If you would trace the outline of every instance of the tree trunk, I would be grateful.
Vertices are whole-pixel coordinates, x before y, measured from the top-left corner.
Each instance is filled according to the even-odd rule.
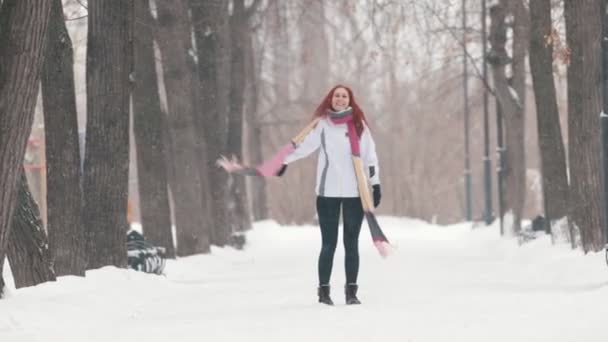
[[[227,185],[228,177],[224,171],[214,165],[215,159],[225,153],[227,147],[228,117],[225,93],[229,78],[229,70],[226,66],[226,62],[230,63],[229,51],[227,45],[225,21],[228,14],[224,1],[216,0],[200,1],[192,0],[190,1],[194,26],[198,58],[199,94],[201,98],[201,110],[198,129],[204,132],[207,149],[211,198],[211,211],[213,215],[213,223],[212,244],[219,246],[225,246],[232,231],[228,220],[227,195]]]
[[[527,187],[525,141],[526,78],[526,57],[529,45],[529,17],[522,0],[501,0],[504,6],[510,5],[509,11],[513,16],[513,53],[511,67],[511,85],[517,94],[518,102],[517,110],[511,115],[505,115],[506,150],[507,166],[505,177],[506,210],[513,210],[513,224],[512,229],[513,233],[519,233],[521,229],[521,221],[526,200]]]
[[[130,30],[133,18],[133,5],[126,2],[91,1],[88,7],[88,31],[86,77],[87,91],[87,121],[84,169],[84,224],[87,230],[88,246],[87,244],[88,270],[108,265],[123,267],[127,266],[126,247],[128,180],[129,154],[129,101],[130,89],[129,78],[132,71],[132,48]]]
[[[53,267],[53,259],[49,248],[47,236],[43,226],[38,206],[31,194],[24,171],[23,170],[18,191],[18,199],[13,216],[12,227],[9,237],[9,241],[7,254],[15,283],[16,288],[26,287],[49,281],[55,281],[56,277]]]
[[[513,88],[505,74],[505,66],[511,61],[506,52],[506,32],[505,17],[507,10],[503,0],[500,4],[490,7],[490,14],[492,20],[489,39],[492,47],[488,55],[488,61],[491,66],[496,90],[496,94],[504,114],[506,142],[506,149],[504,167],[503,171],[504,175],[505,203],[504,213],[512,215],[512,226],[507,228],[513,233],[518,233],[521,229],[521,218],[525,200],[526,180],[525,165],[523,96],[521,98],[515,86],[521,87],[521,67],[525,64],[521,59],[521,51],[523,47],[518,45],[518,50],[514,52],[513,67]],[[520,36],[516,37],[514,32],[514,41],[524,39]]]
[[[538,0],[530,2],[531,32],[529,60],[535,96],[537,119],[537,127],[540,151],[542,182],[545,215],[549,223],[546,228],[550,229],[552,224],[557,220],[567,217],[568,203],[568,192],[567,169],[556,95],[552,64],[553,60],[553,44],[547,44],[545,39],[552,35],[551,12],[551,0]]]
[[[158,43],[161,51],[164,80],[169,112],[168,119],[173,149],[172,154],[175,164],[175,184],[171,184],[171,193],[173,197],[177,239],[177,254],[183,256],[201,253],[208,253],[210,249],[210,234],[212,225],[206,194],[208,188],[204,186],[207,179],[201,177],[202,153],[204,149],[195,133],[195,96],[197,90],[192,60],[189,54],[192,50],[190,39],[191,35],[187,7],[183,1],[169,1],[157,1],[158,21],[159,26]]]
[[[246,43],[246,65],[247,83],[250,90],[248,94],[248,99],[246,107],[246,122],[248,129],[247,134],[248,142],[246,145],[248,149],[249,161],[252,165],[258,165],[263,162],[262,145],[262,137],[261,126],[258,121],[258,102],[260,78],[260,71],[256,66],[254,51],[253,37],[249,37]],[[250,177],[251,201],[251,207],[254,220],[261,220],[269,218],[266,184],[265,177]]]
[[[167,178],[167,171],[164,153],[165,145],[163,140],[162,115],[159,93],[153,42],[153,28],[155,24],[150,12],[149,0],[135,0],[134,58],[135,78],[133,97],[134,132],[136,142],[138,179],[140,196],[140,205],[143,231],[148,241],[157,246],[162,246],[166,248],[166,255],[171,258],[175,258],[175,251],[171,228],[171,222]]]
[[[268,17],[268,26],[270,42],[269,48],[272,60],[270,64],[272,75],[271,101],[268,115],[258,119],[258,125],[264,125],[263,130],[265,144],[272,154],[310,120],[312,111],[316,106],[322,95],[327,89],[325,84],[319,84],[325,66],[321,64],[320,56],[326,53],[315,51],[321,48],[315,40],[322,40],[324,36],[322,26],[324,22],[317,17],[323,7],[319,2],[294,1],[290,2],[275,2],[270,5]],[[267,190],[275,195],[269,198],[270,216],[282,223],[291,222],[299,223],[310,222],[310,213],[314,212],[314,201],[303,201],[300,199],[314,196],[314,191],[309,184],[314,184],[315,170],[315,161],[310,158],[289,167],[287,173],[280,179],[280,183],[268,182]],[[298,20],[295,26],[290,24],[290,16],[297,16]],[[295,38],[290,30],[297,29],[300,38]],[[293,122],[293,125],[283,125],[281,121]],[[314,83],[318,86],[315,96]],[[297,207],[301,209],[294,212],[292,209]],[[292,97],[294,85],[296,95]]]
[[[65,24],[61,0],[53,0],[50,20],[46,55],[42,77],[42,95],[44,111],[47,176],[47,228],[51,253],[54,257],[54,268],[57,275],[85,275],[86,260],[85,255],[85,233],[82,214],[81,166],[74,80],[72,43]]]
[[[44,49],[46,42],[47,27],[51,4],[47,1],[40,2],[36,0],[5,0],[0,13],[0,46],[4,47],[0,51],[0,256],[6,253],[12,218],[17,196],[18,183],[22,170],[22,165],[28,137],[32,126],[39,79],[44,59]],[[0,285],[3,285],[2,276],[0,272]],[[4,288],[0,287],[0,296]]]
[[[280,116],[280,112],[291,105],[291,101],[290,84],[295,81],[295,77],[293,77],[294,71],[291,67],[293,58],[290,49],[290,37],[288,23],[287,3],[275,2],[269,6],[272,6],[269,16],[269,26],[272,28],[270,34],[271,44],[270,48],[273,60],[272,65],[272,71],[274,99],[275,108],[273,113],[278,119]]]
[[[327,36],[325,30],[325,6],[323,0],[311,1],[305,0],[301,2],[303,9],[302,18],[299,20],[301,33],[303,36],[300,51],[302,55],[302,74],[304,83],[303,92],[304,99],[309,100],[314,109],[324,94],[329,90],[328,80],[330,63],[329,60],[329,50]],[[313,111],[310,107],[307,112]]]
[[[247,41],[251,39],[248,34],[249,30],[249,18],[244,4],[244,0],[235,0],[233,3],[233,13],[231,17],[231,57],[232,61],[231,70],[230,95],[230,110],[228,130],[228,151],[235,154],[241,161],[243,157],[243,119],[244,97],[246,82],[246,57]],[[248,206],[246,184],[245,177],[231,177],[229,192],[231,201],[234,208],[232,215],[233,232],[242,232],[251,229],[252,224]]]
[[[2,274],[3,276],[3,268],[5,261],[5,255],[3,251],[0,251],[0,300],[3,296],[5,285],[5,284]]]
[[[599,251],[603,246],[603,213],[601,205],[600,144],[600,129],[599,114],[602,109],[601,79],[602,75],[600,46],[601,42],[602,0],[590,0],[588,1],[565,1],[565,14],[568,46],[571,50],[571,58],[567,73],[568,81],[568,133],[570,177],[571,184],[569,197],[571,222],[580,232],[583,251]]]

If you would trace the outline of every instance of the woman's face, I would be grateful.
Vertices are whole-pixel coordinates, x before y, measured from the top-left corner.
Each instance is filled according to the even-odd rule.
[[[350,100],[349,95],[346,89],[344,88],[338,88],[334,90],[334,91],[332,99],[332,107],[334,111],[339,112],[347,108],[349,105]]]

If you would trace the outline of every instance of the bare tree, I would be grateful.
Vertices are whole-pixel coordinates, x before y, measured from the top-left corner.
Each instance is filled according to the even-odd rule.
[[[551,21],[551,0],[537,0],[530,2],[531,31],[529,60],[535,95],[538,134],[541,160],[542,183],[545,215],[548,220],[546,229],[550,230],[555,221],[568,216],[568,185],[566,160],[558,109],[553,71],[553,46],[550,39],[554,36]],[[571,235],[569,240],[573,241]]]
[[[88,6],[87,77],[87,113],[86,146],[84,166],[84,223],[88,231],[88,241],[87,252],[89,269],[110,265],[125,268],[127,264],[126,249],[128,178],[129,154],[129,105],[130,85],[129,78],[132,71],[132,49],[130,28],[132,24],[133,4],[126,2],[91,1]]]
[[[260,74],[261,68],[256,65],[255,35],[251,35],[246,42],[246,71],[248,92],[245,109],[246,136],[248,140],[245,153],[248,155],[250,164],[257,165],[262,163],[264,157],[262,151],[262,128],[258,121],[260,89]],[[269,218],[268,207],[266,184],[264,177],[255,177],[249,179],[250,183],[250,195],[252,215],[254,220],[260,220]],[[278,2],[273,3],[278,5]]]
[[[571,225],[580,232],[583,251],[599,251],[603,246],[603,212],[601,206],[600,145],[600,129],[599,114],[602,109],[601,55],[600,51],[603,13],[602,0],[574,1],[565,1],[565,10],[567,42],[571,52],[568,73],[568,153],[570,172],[570,190],[569,197]]]
[[[505,206],[504,211],[512,215],[512,233],[518,233],[521,229],[521,220],[526,194],[526,172],[524,137],[525,129],[524,111],[525,101],[525,58],[529,39],[527,35],[526,13],[521,0],[517,0],[515,4],[511,3],[511,10],[507,1],[501,0],[499,4],[494,5],[490,9],[492,21],[489,38],[492,47],[488,57],[488,62],[492,65],[494,82],[497,96],[504,114],[506,145],[506,161],[504,165]],[[507,40],[505,18],[508,11],[512,11],[515,19],[513,26],[513,58],[509,57],[506,51],[506,44]],[[511,63],[512,76],[510,81],[505,74],[505,67]]]
[[[206,165],[204,140],[198,137],[204,132],[196,131],[196,96],[198,89],[192,53],[190,22],[188,18],[188,8],[184,0],[174,1],[157,1],[158,21],[158,43],[162,57],[162,65],[168,105],[168,122],[172,147],[171,154],[173,158],[175,177],[174,182],[170,184],[174,203],[177,239],[177,254],[181,256],[210,252],[210,238],[213,222],[209,205],[206,172]]]
[[[462,162],[462,131],[453,127],[462,127],[462,72],[461,66],[462,37],[460,0],[422,0],[414,1],[323,2],[324,15],[313,9],[320,6],[319,1],[270,2],[267,10],[260,13],[262,21],[256,33],[256,60],[259,115],[258,119],[263,155],[269,154],[309,118],[308,113],[327,89],[316,89],[317,95],[307,99],[304,93],[305,79],[302,46],[309,48],[308,56],[316,56],[318,39],[307,45],[303,43],[306,34],[323,30],[327,38],[328,70],[323,68],[322,57],[311,57],[310,75],[312,80],[326,73],[328,83],[342,82],[352,86],[369,119],[381,162],[382,183],[390,185],[383,195],[383,204],[377,209],[382,213],[412,216],[443,223],[457,222],[462,219],[463,206],[462,179],[459,166]],[[281,222],[311,222],[314,209],[301,199],[313,196],[314,159],[310,158],[289,168],[281,180],[266,179],[271,216]],[[536,187],[537,144],[536,129],[529,129],[525,131],[525,163],[520,166],[520,183],[530,199],[523,208],[521,216],[536,215],[541,205],[540,187]],[[481,79],[481,43],[478,16],[472,16],[465,29],[469,47],[467,57],[472,67],[471,88],[469,100],[471,112],[477,112],[483,106],[482,89],[487,86]],[[470,120],[471,163],[481,165],[483,148],[483,127],[480,116],[474,115]],[[482,189],[482,169],[472,169],[473,189]],[[479,11],[480,1],[467,1],[467,12],[472,13]],[[473,207],[483,208],[481,192],[476,190],[473,197]],[[535,117],[522,115],[523,127],[535,127]],[[525,48],[530,42],[521,34],[520,45],[524,45],[524,60],[517,65],[525,65]],[[275,18],[285,27],[285,40],[273,39],[282,31]],[[505,79],[511,78],[511,58],[505,68]],[[255,140],[255,132],[253,128],[245,133]],[[490,125],[490,136],[496,135],[496,126]],[[491,138],[488,149],[496,148],[496,141]],[[251,149],[250,158],[257,154]],[[303,23],[311,19],[315,24]]]
[[[149,0],[135,0],[134,56],[135,80],[133,91],[133,108],[134,132],[136,144],[138,180],[143,231],[147,239],[152,243],[166,248],[166,255],[171,258],[175,257],[175,251],[171,228],[171,221],[168,192],[167,169],[164,152],[166,147],[163,135],[163,113],[161,108],[154,52],[154,32],[155,22],[151,15]]]
[[[213,219],[212,244],[222,246],[227,245],[231,230],[231,226],[229,222],[229,209],[226,205],[228,197],[228,176],[214,164],[216,159],[227,151],[227,140],[229,117],[228,95],[230,80],[230,34],[228,22],[228,3],[217,0],[190,0],[196,42],[198,62],[198,80],[200,101],[200,112],[196,120],[197,128],[205,138],[206,149],[208,158],[208,170],[209,188],[211,196],[211,211]]]
[[[301,15],[298,22],[301,36],[300,48],[301,60],[300,58],[302,79],[303,85],[301,95],[307,101],[311,101],[307,108],[309,112],[313,112],[313,108],[324,94],[325,90],[329,90],[328,79],[330,67],[328,39],[326,34],[325,9],[325,5],[324,0],[319,0],[315,1],[304,1],[300,2]]]
[[[248,42],[248,60],[247,69],[251,91],[251,108],[248,112],[247,118],[248,138],[247,151],[251,163],[255,165],[261,164],[265,157],[263,148],[267,140],[264,133],[264,127],[268,122],[268,117],[277,115],[272,110],[266,113],[261,113],[267,103],[266,98],[272,98],[272,105],[278,108],[285,108],[289,103],[289,83],[291,71],[289,67],[290,54],[286,10],[288,3],[287,2],[270,2],[258,16],[259,24],[255,33]],[[268,195],[268,183],[264,177],[251,178],[251,203],[254,219],[258,220],[270,218],[269,210],[270,202]],[[264,81],[265,63],[272,65],[272,81]]]
[[[8,253],[7,254],[13,275],[16,288],[31,286],[44,282],[57,280],[53,266],[54,262],[49,247],[47,235],[44,229],[38,206],[30,192],[24,169],[19,184],[17,205],[13,214],[12,228],[9,237]]]
[[[12,221],[12,216],[17,199],[18,183],[20,179],[22,164],[27,142],[34,116],[34,109],[40,76],[44,60],[44,50],[46,42],[47,29],[51,5],[48,1],[41,2],[33,0],[5,0],[0,11],[0,46],[5,47],[0,50],[0,258],[2,262],[6,253]],[[2,277],[2,264],[0,264],[0,294],[1,296],[4,284]]]
[[[227,150],[237,155],[239,159],[243,159],[243,142],[244,110],[246,78],[246,56],[253,52],[246,49],[251,48],[250,39],[250,20],[254,11],[261,1],[257,0],[249,7],[245,6],[244,0],[234,0],[233,9],[230,19],[231,37],[231,58],[230,109],[228,128]],[[229,192],[231,202],[230,206],[234,208],[232,215],[233,232],[240,232],[251,229],[252,222],[248,206],[246,183],[244,177],[231,177]]]
[[[84,276],[86,264],[85,249],[85,234],[82,213],[81,167],[73,67],[73,54],[72,43],[65,24],[61,0],[53,0],[50,20],[46,55],[42,78],[42,95],[44,111],[47,176],[47,227],[50,248],[55,260],[53,265],[58,276],[71,274]]]
[[[329,88],[330,68],[326,13],[326,5],[324,1],[296,1],[277,5],[271,9],[270,22],[268,26],[271,60],[268,77],[272,79],[269,89],[272,99],[271,105],[264,119],[264,135],[272,139],[266,139],[268,151],[272,151],[289,139],[311,119],[314,110]],[[269,197],[272,216],[280,222],[291,222],[300,223],[311,222],[314,218],[314,182],[316,166],[314,158],[307,158],[291,166],[279,182],[269,182],[268,190],[275,195]],[[346,82],[343,77],[331,82]],[[347,62],[341,61],[340,66]]]
[[[529,29],[529,15],[522,0],[514,0],[510,1],[502,0],[504,4],[509,6],[509,10],[513,17],[513,33],[511,75],[512,87],[516,92],[519,105],[516,112],[505,116],[506,157],[507,161],[504,180],[506,211],[513,210],[513,231],[517,233],[521,230],[521,222],[526,201],[527,193],[526,188],[527,184],[526,170],[527,170],[525,141],[526,121],[526,100],[527,96],[526,85],[527,74],[526,69],[527,54],[530,42]]]

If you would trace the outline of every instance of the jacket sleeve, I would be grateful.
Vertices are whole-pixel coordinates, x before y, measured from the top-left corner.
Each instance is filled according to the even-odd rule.
[[[288,164],[308,156],[315,151],[320,147],[321,141],[322,121],[320,121],[316,126],[304,139],[296,148],[296,149],[287,156],[284,161],[284,164]]]
[[[380,184],[380,180],[379,173],[380,170],[377,156],[375,143],[368,127],[365,124],[361,139],[361,156],[365,166],[366,171],[372,185]]]

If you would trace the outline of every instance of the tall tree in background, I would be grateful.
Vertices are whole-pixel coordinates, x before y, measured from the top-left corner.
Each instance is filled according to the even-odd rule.
[[[293,130],[289,131],[289,123],[299,123],[298,116],[300,108],[296,110],[292,102],[304,101],[303,97],[292,100],[292,93],[290,89],[297,78],[294,65],[297,58],[293,55],[297,53],[292,48],[295,42],[294,36],[290,34],[290,15],[293,2],[273,2],[269,7],[269,12],[267,18],[267,35],[260,45],[267,47],[270,56],[269,77],[272,81],[268,88],[268,92],[271,97],[269,108],[263,117],[259,116],[256,121],[260,132],[259,147],[262,151],[263,144],[268,142],[269,138],[280,132],[281,123],[287,122],[287,134],[279,135],[276,139],[290,139],[289,134],[294,134]],[[281,180],[280,187],[292,189],[298,186],[302,175],[307,175],[302,172],[302,165],[293,165]],[[294,217],[294,213],[290,213],[288,208],[293,208],[296,204],[291,196],[278,199],[268,196],[269,207],[273,209],[272,200],[284,205],[287,210],[274,210],[268,215],[281,222],[280,211],[286,211],[290,216],[287,220],[283,219],[284,222]],[[309,118],[305,114],[299,120],[305,120]],[[271,186],[267,186],[266,191],[272,191]],[[271,146],[272,150],[279,146]],[[302,198],[295,196],[297,201]]]
[[[273,15],[273,24],[278,29],[276,33],[270,27],[272,40],[277,42],[271,48],[273,59],[272,70],[274,102],[272,109],[272,117],[264,121],[268,123],[268,136],[272,135],[279,144],[289,140],[293,135],[311,119],[314,110],[329,89],[328,79],[330,75],[329,48],[326,28],[327,24],[325,1],[296,1],[279,4]],[[310,222],[314,216],[314,201],[302,201],[302,198],[314,198],[314,179],[316,175],[316,161],[312,158],[307,158],[290,167],[279,183],[268,188],[280,189],[282,194],[271,197],[272,216],[281,222],[290,222],[301,223]],[[339,78],[333,82],[346,82],[346,78]],[[347,63],[343,59],[339,64]],[[301,210],[292,210],[297,207]],[[279,213],[286,212],[285,216]]]
[[[36,0],[4,0],[0,12],[0,46],[4,47],[0,51],[0,297],[4,287],[4,282],[2,276],[2,267],[6,253],[14,209],[17,198],[18,183],[22,172],[22,164],[27,142],[33,121],[36,98],[41,71],[44,60],[44,51],[51,4],[47,1],[40,2]]]
[[[508,227],[512,233],[518,233],[521,229],[521,221],[526,195],[525,129],[525,59],[529,42],[527,13],[520,0],[512,2],[503,0],[490,8],[492,23],[490,29],[490,40],[492,47],[487,59],[492,66],[493,76],[496,94],[504,114],[506,146],[504,169],[505,203],[504,212],[512,216],[512,226]],[[513,58],[509,57],[506,51],[506,43],[507,39],[505,17],[510,11],[513,15]],[[512,77],[508,80],[505,68],[511,62]]]
[[[213,221],[212,244],[219,246],[227,245],[231,230],[229,222],[229,209],[226,205],[228,177],[225,172],[215,166],[215,160],[226,151],[229,117],[228,113],[227,92],[230,80],[229,66],[231,62],[228,43],[230,35],[227,24],[228,12],[227,3],[220,0],[190,0],[196,43],[198,60],[199,94],[201,101],[200,113],[197,119],[197,129],[202,132],[206,140],[206,148],[208,159],[208,170],[209,188],[211,195],[211,210]]]
[[[13,213],[12,228],[10,232],[7,256],[10,264],[16,288],[31,286],[44,282],[56,280],[56,276],[53,266],[54,262],[49,247],[47,235],[45,231],[38,207],[29,189],[27,180],[24,169],[20,178],[17,203]]]
[[[511,84],[517,95],[519,105],[513,115],[505,116],[505,131],[507,151],[506,156],[508,161],[505,174],[505,186],[506,210],[513,210],[513,232],[518,233],[521,229],[521,221],[523,217],[523,211],[526,201],[527,186],[525,133],[526,129],[526,82],[527,74],[526,69],[527,55],[530,42],[530,32],[529,15],[522,0],[502,0],[504,4],[508,4],[510,13],[513,17],[512,29],[513,33],[511,72]]]
[[[567,71],[568,83],[568,153],[570,172],[570,192],[569,197],[571,225],[580,232],[583,251],[599,251],[603,246],[603,216],[601,196],[600,153],[600,129],[599,114],[602,109],[602,96],[601,39],[603,12],[602,0],[575,1],[566,0],[565,7],[567,42],[571,52],[570,64]]]
[[[289,100],[289,81],[290,70],[288,66],[290,53],[289,49],[286,23],[287,19],[284,13],[287,3],[276,1],[268,4],[264,18],[260,28],[248,43],[251,47],[251,53],[248,57],[248,74],[253,94],[257,94],[252,100],[252,110],[247,114],[248,140],[247,148],[251,164],[258,165],[264,161],[263,144],[264,146],[263,131],[264,119],[259,111],[263,102],[264,88],[262,78],[263,62],[267,59],[263,56],[268,49],[272,55],[270,59],[272,67],[272,82],[273,104],[278,108],[285,108]],[[267,183],[264,177],[255,177],[250,179],[251,183],[251,204],[254,220],[260,220],[270,218]],[[260,40],[261,32],[269,32]]]
[[[165,147],[162,124],[167,122],[161,118],[164,114],[161,109],[153,41],[155,23],[151,15],[149,0],[135,0],[134,57],[135,79],[133,91],[133,117],[137,156],[137,164],[142,228],[147,240],[155,245],[165,247],[167,257],[175,257],[175,251],[171,228],[171,221],[168,192],[167,170],[164,154]]]
[[[529,60],[535,96],[538,136],[540,151],[543,197],[546,217],[549,223],[546,229],[550,229],[550,225],[568,215],[568,186],[566,161],[564,146],[560,124],[553,71],[553,46],[549,39],[554,36],[551,20],[551,0],[536,0],[530,2],[529,6],[531,23],[530,48]],[[569,240],[573,241],[571,235]]]
[[[261,0],[254,1],[250,7],[245,7],[245,0],[234,0],[233,9],[230,19],[231,37],[231,59],[230,106],[227,149],[241,160],[244,154],[243,147],[244,110],[246,82],[246,56],[254,52],[246,50],[251,47],[250,20]],[[252,224],[248,204],[247,196],[246,181],[244,177],[232,177],[229,190],[230,199],[233,203],[234,210],[232,214],[233,220],[233,231],[238,232],[249,230]]]
[[[129,147],[129,101],[130,89],[129,78],[132,71],[132,49],[130,29],[132,24],[133,4],[126,2],[91,1],[88,7],[88,29],[86,78],[87,88],[87,120],[84,169],[84,223],[87,230],[88,240],[87,252],[89,269],[110,265],[126,268],[126,233],[128,229],[127,214]]]
[[[47,177],[47,227],[50,248],[55,260],[54,265],[55,271],[58,276],[71,274],[84,276],[86,264],[85,249],[85,233],[82,218],[81,164],[79,143],[73,65],[73,54],[72,43],[65,24],[61,0],[52,0],[52,6],[45,61],[42,78],[42,95],[44,111]]]
[[[199,137],[205,133],[196,129],[196,96],[198,89],[196,81],[196,70],[191,55],[192,49],[190,24],[187,5],[184,0],[173,1],[164,0],[157,1],[158,21],[158,43],[162,57],[163,76],[168,106],[168,120],[172,150],[174,181],[170,185],[174,203],[177,245],[177,254],[181,256],[210,252],[210,238],[213,221],[209,207],[207,178],[200,175],[206,174],[206,165],[204,140]]]
[[[329,52],[328,41],[325,29],[326,24],[325,7],[324,0],[318,0],[316,1],[301,1],[301,8],[302,14],[298,21],[300,33],[302,36],[300,52],[301,54],[301,71],[303,86],[302,94],[307,102],[309,100],[312,107],[307,108],[306,114],[312,112],[320,100],[330,88],[328,81],[330,63],[329,62]],[[306,121],[310,118],[306,116]]]
[[[247,130],[246,137],[247,136],[246,153],[249,157],[249,162],[253,165],[258,165],[262,163],[264,157],[262,151],[262,128],[258,119],[259,113],[260,79],[260,68],[257,63],[256,58],[255,45],[256,35],[251,35],[247,41],[246,66],[247,85],[249,90],[247,94],[245,121]],[[249,177],[250,187],[250,205],[253,219],[257,221],[269,218],[267,198],[266,180],[262,177]],[[277,4],[277,1],[272,4]]]

